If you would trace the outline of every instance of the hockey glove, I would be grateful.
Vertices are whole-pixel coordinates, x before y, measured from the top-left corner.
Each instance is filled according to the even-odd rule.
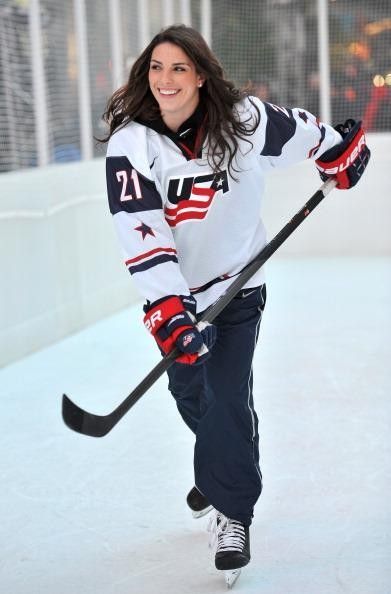
[[[356,122],[349,118],[345,123],[339,125],[335,128],[342,136],[342,142],[323,153],[320,158],[316,160],[316,165],[323,181],[325,181],[330,177],[334,177],[337,181],[337,189],[348,189],[354,186],[360,179],[368,163],[370,156],[370,151],[366,144],[364,132],[360,122]]]
[[[216,326],[205,322],[196,324],[196,300],[191,296],[169,296],[143,308],[145,312],[144,323],[146,327],[154,337],[159,347],[164,354],[168,354],[176,346],[183,354],[175,360],[178,362],[187,364],[202,363],[210,356],[209,350],[213,345],[216,339]]]

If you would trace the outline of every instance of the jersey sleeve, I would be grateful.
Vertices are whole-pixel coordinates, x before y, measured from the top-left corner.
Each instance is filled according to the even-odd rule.
[[[307,110],[298,108],[287,108],[274,105],[270,103],[263,103],[259,101],[258,106],[261,112],[260,129],[258,137],[261,141],[259,146],[261,163],[265,169],[286,167],[308,159],[316,159],[327,150],[341,142],[341,135],[331,126],[322,122]]]
[[[151,302],[171,294],[189,294],[189,289],[179,267],[178,260],[178,255],[171,230],[164,217],[162,199],[153,180],[149,179],[136,170],[126,156],[106,156],[106,171],[107,191],[110,210],[113,217],[115,229],[122,249],[125,264],[133,278],[139,292],[143,297]]]

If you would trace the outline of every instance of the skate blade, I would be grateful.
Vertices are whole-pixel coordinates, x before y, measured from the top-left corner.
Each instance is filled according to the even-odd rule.
[[[213,506],[209,505],[211,506],[207,507],[200,511],[192,511],[192,516],[194,519],[198,519],[208,514],[213,508]]]
[[[225,579],[228,590],[232,588],[239,577],[241,572],[241,569],[235,569],[233,570],[227,570],[223,573],[225,573]]]

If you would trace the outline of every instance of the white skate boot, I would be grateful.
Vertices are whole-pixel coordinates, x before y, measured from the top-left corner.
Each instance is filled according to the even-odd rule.
[[[216,548],[215,557],[215,565],[217,569],[225,572],[225,580],[228,588],[232,588],[241,573],[241,568],[248,564],[251,558],[250,553],[249,526],[245,526],[240,522],[228,518],[216,510],[215,513],[211,518],[208,529],[211,534],[210,546]]]

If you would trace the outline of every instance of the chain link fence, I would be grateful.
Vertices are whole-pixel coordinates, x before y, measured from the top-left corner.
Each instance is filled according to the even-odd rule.
[[[251,84],[253,91],[264,100],[288,107],[301,106],[320,116],[321,93],[326,93],[331,123],[335,124],[349,117],[363,120],[367,131],[391,131],[391,4],[389,0],[324,0],[328,14],[327,22],[319,22],[320,0],[127,0],[0,0],[0,172],[104,155],[104,148],[92,138],[105,134],[100,117],[113,90],[125,81],[131,64],[150,38],[163,26],[171,23],[186,22],[203,32],[221,61],[229,77],[241,85]],[[329,72],[329,86],[322,88],[318,54],[320,25],[327,32]]]

